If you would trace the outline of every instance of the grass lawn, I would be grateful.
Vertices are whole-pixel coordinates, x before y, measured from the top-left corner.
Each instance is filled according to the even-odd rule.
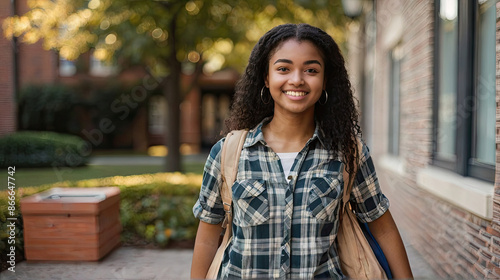
[[[17,188],[22,187],[35,186],[62,181],[74,181],[115,176],[122,176],[152,173],[163,172],[163,166],[159,165],[89,165],[89,166],[74,168],[24,168],[16,168],[16,171],[14,175],[16,186]],[[204,163],[183,163],[183,170],[187,173],[193,173],[202,174]],[[8,176],[6,168],[0,172],[0,191],[7,189],[7,178]]]

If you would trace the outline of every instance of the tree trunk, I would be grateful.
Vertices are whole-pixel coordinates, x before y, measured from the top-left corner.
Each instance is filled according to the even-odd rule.
[[[180,113],[181,94],[180,90],[181,76],[181,65],[176,56],[177,51],[176,44],[176,23],[177,17],[175,14],[170,25],[169,36],[168,38],[171,52],[170,52],[168,60],[170,72],[163,89],[165,97],[167,101],[167,116],[165,135],[166,146],[168,147],[168,154],[166,158],[165,171],[172,172],[181,171],[180,137]]]

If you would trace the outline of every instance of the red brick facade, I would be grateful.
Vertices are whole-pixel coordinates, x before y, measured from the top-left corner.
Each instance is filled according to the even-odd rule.
[[[52,51],[45,51],[42,45],[44,41],[40,41],[34,44],[24,44],[22,43],[18,44],[18,51],[19,55],[18,64],[19,82],[20,86],[31,84],[47,84],[56,82],[59,76],[58,67],[58,57],[56,53]],[[16,14],[21,15],[26,13],[30,9],[27,5],[27,1],[15,1],[17,6],[16,9]]]
[[[5,38],[4,39],[3,32],[0,37],[0,49],[2,50],[0,53],[0,136],[16,131],[16,113],[14,99],[15,99],[14,92],[15,86],[13,69],[14,59],[14,52],[13,43]],[[12,10],[10,1],[2,1],[0,4],[0,20],[12,15]]]
[[[0,136],[16,131],[17,127],[16,107],[15,96],[20,87],[30,84],[44,84],[57,82],[58,76],[58,57],[54,52],[44,50],[41,42],[31,45],[18,43],[16,48],[13,41],[4,38],[2,29],[2,36],[0,36],[0,50],[1,48],[0,58]],[[3,1],[0,4],[0,19],[2,20],[15,14],[22,14],[28,11],[27,1],[15,1],[15,8],[11,1]],[[17,48],[17,60],[16,62],[14,52]],[[16,89],[16,79],[18,88]],[[17,78],[15,76],[17,70]]]
[[[458,178],[458,181],[467,181],[471,186],[470,194],[483,193],[487,205],[480,205],[487,209],[493,208],[493,213],[487,211],[479,214],[469,207],[423,187],[426,170],[446,174],[454,172],[445,171],[433,166],[433,130],[434,70],[435,2],[430,0],[407,1],[397,0],[382,0],[374,2],[376,29],[375,45],[371,47],[366,44],[369,40],[369,21],[367,15],[360,19],[361,27],[359,32],[352,32],[351,36],[364,38],[366,45],[360,47],[365,49],[367,55],[362,68],[351,67],[354,76],[359,77],[365,75],[365,84],[370,82],[365,73],[373,73],[373,108],[372,113],[363,117],[370,119],[368,131],[373,132],[365,136],[369,141],[382,187],[391,202],[391,211],[399,227],[409,235],[405,237],[407,245],[415,248],[433,268],[438,276],[444,278],[500,278],[500,168],[499,164],[500,160],[500,3],[496,2],[496,43],[496,97],[497,103],[496,128],[496,178],[494,183],[487,183],[480,180],[458,175],[443,175],[443,178]],[[400,132],[399,155],[393,156],[388,154],[389,113],[391,109],[388,101],[390,88],[390,52],[397,47],[402,53],[400,76]],[[431,188],[442,190],[447,182],[443,179],[444,184],[435,184]],[[366,89],[354,84],[358,91]],[[361,93],[362,102],[368,93]],[[367,61],[373,57],[373,61]]]

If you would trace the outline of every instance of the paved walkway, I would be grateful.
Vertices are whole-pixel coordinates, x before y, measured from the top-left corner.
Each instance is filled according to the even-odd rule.
[[[4,271],[0,274],[0,280],[39,280],[50,279],[73,280],[109,280],[113,279],[140,280],[189,279],[192,254],[192,250],[183,250],[147,249],[131,247],[120,247],[98,262],[36,262],[24,261],[17,264],[14,272]],[[437,279],[436,275],[425,261],[415,249],[404,231],[401,232],[415,279]],[[131,157],[131,158],[113,156],[109,157],[94,157],[90,164],[126,164],[131,162],[135,165],[140,164],[161,164],[164,158],[146,157]],[[205,161],[207,155],[194,155],[185,157],[185,161]]]
[[[189,279],[192,254],[192,250],[171,250],[149,249],[141,249],[129,247],[120,247],[112,252],[102,260],[98,262],[35,262],[25,261],[16,265],[15,272],[3,271],[0,275],[0,279],[5,280],[50,280],[54,279],[67,280],[104,280],[117,279],[136,280]]]

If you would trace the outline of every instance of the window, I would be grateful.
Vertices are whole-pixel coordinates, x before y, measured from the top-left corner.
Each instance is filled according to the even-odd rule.
[[[63,77],[67,77],[75,75],[77,71],[77,69],[76,65],[74,61],[70,61],[65,59],[61,57],[59,57],[59,75]]]
[[[496,12],[494,1],[479,1],[477,37],[476,44],[476,82],[475,86],[476,94],[476,100],[474,142],[474,160],[478,163],[494,165],[496,152],[495,145],[495,117],[496,105],[495,94],[495,76],[496,68],[495,64],[496,58],[495,56],[496,48],[495,36]]]
[[[230,97],[232,93],[230,90],[220,89],[212,89],[210,90],[202,91],[201,125],[201,143],[203,147],[210,147],[217,142],[221,135],[220,134],[224,127],[224,122],[229,113],[230,103]]]
[[[390,87],[389,96],[389,109],[390,107],[389,116],[389,145],[388,149],[389,153],[396,156],[399,155],[400,127],[400,74],[401,56],[402,52],[400,46],[396,46],[389,54],[390,66],[390,79],[389,83]]]
[[[149,133],[157,135],[163,135],[164,131],[166,119],[165,115],[167,111],[167,104],[165,98],[162,96],[151,96],[149,104],[149,122],[148,120],[149,128]]]
[[[458,22],[457,18],[458,14],[458,0],[442,0],[439,7],[439,33],[438,40],[439,58],[438,79],[439,83],[438,98],[437,131],[438,129],[436,153],[435,154],[438,159],[449,161],[455,160],[456,152],[456,146],[455,142],[456,136],[456,126],[457,82],[457,67],[458,59],[457,55],[458,47]]]
[[[495,6],[496,0],[478,0],[472,1],[442,0],[436,2],[436,7],[435,68],[434,131],[433,164],[453,171],[463,176],[469,176],[493,182],[496,148],[495,142],[496,96],[495,82],[496,42],[496,10]]]
[[[68,60],[63,57],[63,56],[59,55],[59,75],[62,77],[69,77],[75,75],[77,72],[77,67],[75,61]],[[67,30],[67,25],[62,25],[59,29],[59,37],[63,38],[64,37],[66,36]]]
[[[102,61],[95,57],[96,56],[92,53],[90,57],[90,71],[89,69],[90,74],[94,76],[105,77],[117,74],[118,70],[115,64],[111,62]]]

